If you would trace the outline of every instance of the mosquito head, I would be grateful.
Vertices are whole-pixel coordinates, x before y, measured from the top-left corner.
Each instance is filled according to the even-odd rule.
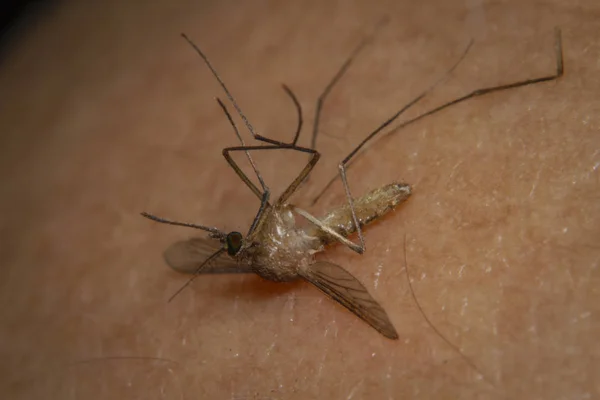
[[[243,235],[239,232],[234,231],[226,235],[225,242],[225,248],[228,254],[233,257],[238,253],[242,246],[243,242]]]

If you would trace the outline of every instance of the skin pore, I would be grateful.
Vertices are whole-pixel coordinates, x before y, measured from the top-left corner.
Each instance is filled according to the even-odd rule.
[[[5,345],[0,385],[10,398],[228,398],[237,399],[298,398],[592,398],[597,395],[598,273],[599,210],[597,199],[600,147],[597,96],[599,88],[596,3],[571,7],[569,2],[390,2],[373,7],[370,2],[247,3],[157,2],[146,8],[114,2],[96,6],[64,2],[21,31],[7,49],[0,69],[2,140],[0,161],[3,185],[0,252],[3,256],[0,338]],[[554,73],[554,26],[562,28],[566,75],[560,80],[476,98],[427,118],[375,143],[347,174],[355,196],[396,180],[413,185],[411,198],[383,220],[364,230],[367,251],[362,257],[339,245],[321,256],[344,267],[363,282],[390,317],[401,339],[391,342],[306,283],[269,283],[254,275],[202,276],[168,304],[167,299],[188,279],[165,266],[161,253],[172,242],[202,233],[153,223],[139,216],[139,211],[245,233],[259,203],[224,161],[220,149],[239,144],[214,97],[224,95],[197,55],[178,34],[185,31],[207,54],[258,131],[266,136],[289,141],[296,127],[295,109],[279,85],[284,82],[294,90],[305,112],[305,126],[299,144],[308,145],[316,97],[355,46],[369,33],[384,14],[391,18],[325,101],[317,146],[323,157],[293,202],[319,216],[345,201],[339,182],[312,208],[309,202],[337,171],[337,164],[367,133],[438,79],[456,60],[472,37],[476,43],[449,80],[407,113],[408,118],[478,88]],[[253,154],[266,182],[276,197],[307,162],[305,154]],[[434,326],[474,363],[485,379],[429,327],[410,295],[405,270],[405,256],[417,299]]]

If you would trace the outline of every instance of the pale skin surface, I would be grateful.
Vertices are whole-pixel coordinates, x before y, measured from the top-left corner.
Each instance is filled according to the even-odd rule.
[[[5,398],[142,398],[146,399],[245,398],[527,398],[584,399],[599,396],[599,202],[600,145],[597,2],[590,1],[571,8],[571,2],[480,4],[440,1],[440,5],[390,5],[306,3],[204,4],[197,2],[147,7],[62,5],[14,43],[0,70],[1,103],[2,245],[0,342],[3,346],[0,388]],[[355,195],[394,180],[413,184],[413,196],[394,213],[365,232],[367,251],[362,257],[340,246],[322,256],[349,269],[385,308],[401,339],[391,342],[307,284],[275,284],[253,276],[204,276],[170,303],[165,300],[187,279],[165,267],[160,254],[171,242],[201,233],[157,224],[138,216],[142,210],[170,218],[246,232],[259,203],[222,159],[221,148],[238,144],[213,96],[224,96],[196,54],[178,35],[184,31],[208,54],[258,131],[280,139],[291,138],[296,123],[293,107],[278,85],[284,81],[298,94],[310,126],[316,97],[352,49],[386,13],[392,19],[328,99],[323,113],[322,160],[309,183],[293,200],[318,215],[344,201],[339,184],[313,209],[308,202],[337,170],[335,165],[367,132],[432,83],[456,60],[471,36],[477,42],[451,80],[418,107],[412,115],[477,88],[554,73],[553,27],[563,29],[566,75],[561,80],[474,99],[429,118],[374,146],[348,174]],[[286,154],[255,156],[268,184],[278,195],[307,157]],[[403,238],[406,233],[409,269],[419,303],[437,328],[479,367],[488,383],[429,327],[411,299],[404,268]],[[171,361],[107,359],[103,357],[160,357]],[[308,126],[300,143],[308,144]],[[97,360],[69,367],[74,361]]]

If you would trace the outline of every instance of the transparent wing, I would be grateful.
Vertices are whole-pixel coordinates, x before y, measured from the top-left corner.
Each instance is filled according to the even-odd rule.
[[[193,238],[176,242],[169,246],[164,253],[164,257],[167,264],[178,272],[194,274],[199,266],[217,251],[222,248],[222,244],[217,240],[209,238]],[[252,272],[249,266],[241,266],[224,252],[202,268],[201,274],[212,273],[248,273]]]
[[[386,337],[393,339],[398,339],[398,335],[394,327],[390,321],[385,311],[372,297],[367,290],[355,277],[338,265],[326,262],[316,262],[310,266],[307,270],[300,272],[301,276],[314,285],[334,300],[338,302],[370,325]]]

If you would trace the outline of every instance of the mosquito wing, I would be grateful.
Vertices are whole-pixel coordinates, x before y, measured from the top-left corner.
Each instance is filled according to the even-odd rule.
[[[193,238],[176,242],[169,246],[164,253],[164,257],[167,264],[175,270],[184,273],[196,273],[199,266],[216,252],[222,248],[222,244],[218,240],[207,238]],[[248,273],[252,272],[249,266],[240,265],[233,259],[224,252],[202,268],[201,273]]]
[[[385,311],[372,297],[364,286],[352,275],[340,266],[326,262],[316,262],[306,270],[300,272],[301,276],[326,294],[362,319],[386,337],[392,339],[398,339],[398,334],[389,319]]]

